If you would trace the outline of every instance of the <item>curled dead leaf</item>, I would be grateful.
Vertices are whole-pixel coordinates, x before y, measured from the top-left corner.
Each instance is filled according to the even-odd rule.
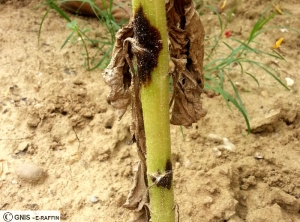
[[[148,219],[146,220],[147,211],[147,207],[146,206],[149,201],[148,196],[148,191],[145,179],[146,172],[146,168],[144,163],[141,160],[138,164],[138,168],[136,173],[135,174],[134,182],[126,201],[126,203],[122,206],[124,207],[131,210],[135,210],[134,217],[134,221],[148,221]],[[141,218],[145,218],[144,220]]]
[[[171,59],[175,65],[174,71],[169,71],[173,79],[173,91],[174,91],[171,103],[174,103],[170,123],[176,125],[190,126],[206,115],[206,111],[202,107],[200,99],[204,86],[203,64],[204,52],[204,38],[205,32],[194,4],[191,0],[181,2],[172,0],[170,0],[167,6],[167,12],[168,26],[170,45],[170,53]]]
[[[131,84],[131,75],[129,71],[129,65],[127,64],[123,50],[123,44],[125,39],[133,36],[133,31],[132,22],[125,26],[117,32],[116,36],[116,40],[113,51],[111,60],[104,72],[103,75],[105,83],[110,86],[110,92],[108,96],[108,100],[112,106],[118,110],[118,115],[121,119],[127,109],[127,107],[130,102],[130,90],[129,88]]]

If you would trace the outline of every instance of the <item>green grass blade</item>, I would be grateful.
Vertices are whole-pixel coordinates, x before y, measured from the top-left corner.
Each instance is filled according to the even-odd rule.
[[[42,19],[39,27],[38,36],[38,46],[40,43],[40,39],[42,26],[44,22],[44,21],[48,14],[50,10],[47,10]]]
[[[62,11],[58,5],[53,1],[55,0],[50,0],[45,3],[47,4],[51,7],[50,8],[54,9],[57,13],[69,22],[71,22],[71,20],[64,11]]]
[[[182,136],[184,142],[185,140],[185,135],[183,131],[183,128],[180,124],[180,129]]]
[[[256,65],[258,67],[259,67],[273,77],[276,81],[282,85],[285,89],[290,90],[276,75],[273,75],[275,74],[268,69],[272,69],[275,73],[276,71],[269,67],[267,68],[266,69],[265,65],[261,64],[261,63],[251,60],[243,60],[243,62],[245,62]]]
[[[246,110],[242,101],[239,94],[237,89],[232,81],[228,75],[228,79],[231,85],[234,90],[239,106],[240,106],[244,111],[246,114]]]
[[[245,120],[247,127],[248,135],[251,131],[250,124],[248,116],[243,107],[242,108],[236,99],[235,99],[226,92],[221,89],[222,88],[213,87],[210,85],[206,83],[205,84],[205,88],[208,89],[212,90],[218,93],[223,96],[223,97],[230,109],[231,109],[229,104],[228,103],[229,100],[239,111],[243,116]]]
[[[234,49],[228,44],[224,41],[222,41],[225,45],[226,46],[232,51],[234,51]]]
[[[223,30],[223,23],[220,15],[216,8],[210,5],[205,6],[207,7],[211,10],[217,15],[219,23],[221,30]]]
[[[106,60],[109,60],[111,53],[113,49],[113,45],[111,45],[111,46],[105,53],[102,57],[100,61],[93,67],[89,70],[93,70],[99,67],[101,67],[102,63]],[[103,68],[105,68],[104,66]],[[105,65],[106,67],[106,64]]]
[[[60,49],[62,49],[67,43],[73,35],[75,32],[76,31],[72,31],[72,32],[66,39]]]
[[[276,55],[276,56],[273,54],[271,54],[273,57],[283,60],[287,62],[283,56],[275,50],[273,48],[272,50]],[[268,53],[268,55],[269,55],[269,54]]]
[[[246,74],[253,78],[256,83],[257,83],[258,87],[260,87],[260,84],[256,77],[251,74],[252,73],[246,72],[245,71]]]
[[[219,68],[219,70],[218,68],[219,72],[220,84],[222,91],[224,87],[224,79],[223,70]]]
[[[246,43],[239,40],[235,38],[233,38],[231,39],[241,44],[241,46],[237,47],[237,49],[241,49],[242,48],[242,50],[247,49],[252,52],[256,54],[258,54],[257,50],[258,52],[258,50],[253,48],[249,46],[250,45]],[[243,46],[244,48],[240,47]]]

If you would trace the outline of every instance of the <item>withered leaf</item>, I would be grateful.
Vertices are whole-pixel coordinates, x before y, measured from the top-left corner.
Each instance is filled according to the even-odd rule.
[[[149,221],[147,220],[143,220],[140,218],[145,218],[145,215],[147,215],[146,203],[148,203],[149,202],[148,197],[148,191],[147,186],[145,181],[146,169],[144,162],[140,161],[138,164],[138,168],[136,173],[135,174],[134,183],[123,207],[127,208],[131,210],[135,210],[135,216],[136,220],[134,221]]]
[[[190,126],[206,115],[206,111],[202,107],[200,99],[204,86],[203,66],[204,48],[204,38],[205,32],[195,7],[193,1],[189,0],[183,1],[175,0],[171,0],[166,4],[167,13],[169,38],[170,42],[170,53],[171,59],[175,66],[174,71],[169,71],[173,79],[173,95],[172,102],[174,102],[170,123],[176,125]]]
[[[147,199],[147,187],[145,181],[146,170],[144,165],[143,162],[139,161],[137,170],[135,175],[134,182],[125,204],[123,206],[126,208],[134,210],[136,210],[134,209],[141,210],[143,206],[144,205],[140,202],[146,203]]]
[[[131,100],[132,110],[132,120],[131,131],[133,135],[133,141],[137,141],[138,154],[140,158],[141,162],[139,163],[138,170],[135,175],[135,182],[129,194],[126,203],[122,206],[135,211],[134,216],[136,222],[144,222],[148,221],[146,204],[148,201],[148,192],[146,184],[146,167],[145,163],[146,159],[145,154],[146,154],[145,135],[140,94],[140,88],[141,86],[139,76],[135,73],[132,61],[134,54],[146,50],[133,38],[133,23],[131,19],[129,24],[121,29],[117,34],[111,62],[110,63],[103,74],[105,82],[109,85],[111,90],[108,96],[108,99],[113,107],[119,110],[119,119],[123,116],[126,111],[128,105]]]
[[[120,119],[123,116],[127,109],[127,107],[130,102],[130,89],[129,89],[131,82],[131,75],[129,71],[129,66],[126,61],[123,49],[123,43],[126,38],[133,36],[133,32],[132,21],[130,21],[128,25],[125,26],[117,32],[116,36],[116,40],[113,51],[111,60],[104,72],[103,75],[105,83],[110,86],[110,92],[108,96],[108,100],[114,108],[118,109],[118,115]]]

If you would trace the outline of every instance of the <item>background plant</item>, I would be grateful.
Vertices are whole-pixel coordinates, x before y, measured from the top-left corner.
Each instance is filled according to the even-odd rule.
[[[247,39],[243,40],[243,41],[233,37],[227,38],[223,37],[227,26],[231,20],[236,7],[236,6],[231,9],[225,14],[224,19],[216,8],[212,6],[207,6],[210,10],[216,14],[219,23],[220,29],[219,33],[207,39],[208,44],[206,48],[206,64],[204,68],[206,82],[205,83],[205,89],[213,91],[223,96],[229,108],[231,108],[230,103],[232,103],[240,112],[244,117],[249,133],[250,131],[250,127],[249,118],[246,109],[242,100],[237,86],[232,79],[231,73],[236,72],[240,73],[242,75],[249,75],[259,88],[260,86],[259,80],[252,72],[246,71],[245,67],[253,66],[257,68],[253,70],[260,70],[270,75],[281,85],[288,90],[290,89],[280,80],[280,74],[274,69],[264,64],[263,62],[252,59],[253,55],[257,55],[261,57],[272,57],[280,60],[284,60],[284,57],[277,51],[270,48],[267,52],[260,49],[263,44],[256,41],[257,37],[269,29],[279,28],[281,27],[271,27],[265,28],[265,26],[269,21],[273,19],[276,14],[276,12],[271,13],[269,8],[263,12],[253,27]],[[222,46],[226,46],[228,53],[225,54],[217,50]],[[227,80],[234,93],[230,93],[230,90],[225,83]]]
[[[228,38],[224,38],[224,32],[232,20],[234,13],[238,5],[238,2],[230,8],[224,13],[220,14],[220,9],[211,5],[206,5],[201,1],[195,1],[199,9],[199,14],[203,14],[200,10],[206,9],[214,13],[218,20],[220,30],[215,32],[216,34],[206,39],[206,54],[204,70],[206,80],[205,85],[205,90],[211,90],[218,94],[222,95],[228,106],[231,110],[231,103],[238,109],[244,118],[249,132],[250,128],[249,118],[238,88],[236,84],[232,79],[231,74],[238,71],[242,75],[250,76],[259,88],[260,84],[256,76],[245,68],[251,66],[270,75],[281,85],[288,90],[288,88],[280,79],[279,73],[274,69],[261,62],[253,59],[248,59],[253,55],[265,56],[275,58],[281,60],[285,59],[278,51],[270,48],[267,52],[260,49],[262,44],[256,41],[257,37],[269,29],[278,29],[283,28],[278,26],[264,27],[276,16],[277,12],[270,12],[271,6],[263,12],[253,27],[247,39],[242,40],[232,37]],[[115,35],[121,24],[116,23],[112,15],[111,10],[113,0],[110,0],[110,6],[104,11],[97,7],[92,0],[80,0],[91,5],[92,9],[96,12],[99,22],[105,26],[109,35],[102,36],[101,39],[92,39],[87,35],[91,29],[84,26],[80,27],[75,19],[73,20],[62,10],[58,6],[61,1],[55,0],[46,0],[43,5],[48,6],[48,10],[43,17],[40,24],[39,35],[39,40],[44,21],[51,10],[56,11],[61,17],[65,19],[67,23],[67,27],[71,29],[71,32],[62,45],[61,49],[69,42],[74,44],[79,42],[76,40],[79,38],[84,50],[85,64],[88,70],[92,70],[98,68],[104,69],[107,65],[109,61],[115,40]],[[97,53],[91,56],[88,47],[88,42],[97,48]],[[228,49],[226,53],[219,49],[224,46]],[[229,87],[225,83],[229,82]]]
[[[111,57],[111,53],[115,40],[115,33],[119,30],[121,25],[125,22],[117,23],[112,15],[112,6],[113,0],[110,0],[109,6],[107,6],[106,10],[102,10],[95,4],[93,0],[83,0],[80,2],[89,4],[97,17],[100,23],[105,26],[105,27],[109,35],[104,35],[99,39],[93,39],[88,35],[92,28],[88,28],[84,25],[80,26],[79,25],[76,19],[71,19],[59,6],[59,4],[67,1],[57,0],[46,0],[42,5],[48,8],[41,21],[39,30],[38,35],[38,42],[40,42],[40,38],[42,31],[43,24],[49,13],[53,10],[59,14],[66,22],[66,26],[72,31],[66,38],[61,47],[61,50],[68,42],[74,44],[81,43],[84,51],[83,55],[85,59],[85,67],[89,70],[93,70],[99,67],[103,69],[107,66]],[[92,45],[92,46],[97,48],[97,51],[92,56],[89,49],[88,50],[88,45]]]

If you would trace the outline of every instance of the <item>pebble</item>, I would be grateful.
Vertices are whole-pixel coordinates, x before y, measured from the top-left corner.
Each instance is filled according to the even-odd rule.
[[[263,96],[262,97],[267,99],[268,97],[269,99],[269,93],[266,91],[261,91],[261,93],[259,93]]]
[[[213,155],[216,157],[220,157],[222,154],[222,152],[216,147],[214,147],[212,151],[213,151]]]
[[[209,139],[211,141],[215,142],[219,142],[219,143],[223,141],[223,138],[215,134],[211,133],[209,135],[208,133],[207,139]]]
[[[23,152],[25,153],[27,148],[29,147],[29,143],[27,142],[23,142],[19,143],[19,144],[17,148],[18,149],[13,152],[16,154]]]
[[[250,123],[252,133],[268,132],[272,132],[275,131],[276,127],[277,126],[275,126],[280,118],[281,112],[281,110],[280,109],[276,109],[274,110],[270,110],[266,115],[262,116],[257,116],[255,119],[254,117]]]
[[[33,116],[35,115],[31,116],[27,122],[27,125],[30,127],[37,127],[41,121],[41,119],[37,116]]]
[[[191,164],[191,162],[187,157],[184,161],[184,164],[183,164],[185,168],[189,168]]]
[[[254,158],[257,159],[264,159],[264,156],[257,152],[254,154]]]
[[[213,155],[216,157],[220,157],[222,155],[222,151],[227,150],[231,152],[235,152],[236,148],[237,147],[226,138],[224,138],[226,137],[222,138],[223,144],[217,146],[212,149]],[[217,137],[216,137],[216,138],[220,139]]]
[[[236,146],[232,143],[226,138],[223,138],[224,148],[230,151],[234,152],[236,150]]]
[[[286,79],[286,82],[287,86],[293,86],[294,82],[294,80],[288,77],[284,78]]]
[[[213,203],[213,198],[209,196],[207,196],[203,198],[203,201],[204,205],[209,205]]]
[[[31,182],[37,181],[43,177],[44,173],[43,169],[39,167],[39,166],[34,163],[30,162],[26,162],[26,163],[21,164],[16,167],[15,171],[17,175],[17,176],[26,181]]]
[[[97,203],[99,201],[98,197],[94,196],[91,196],[90,198],[90,202],[95,203]]]

